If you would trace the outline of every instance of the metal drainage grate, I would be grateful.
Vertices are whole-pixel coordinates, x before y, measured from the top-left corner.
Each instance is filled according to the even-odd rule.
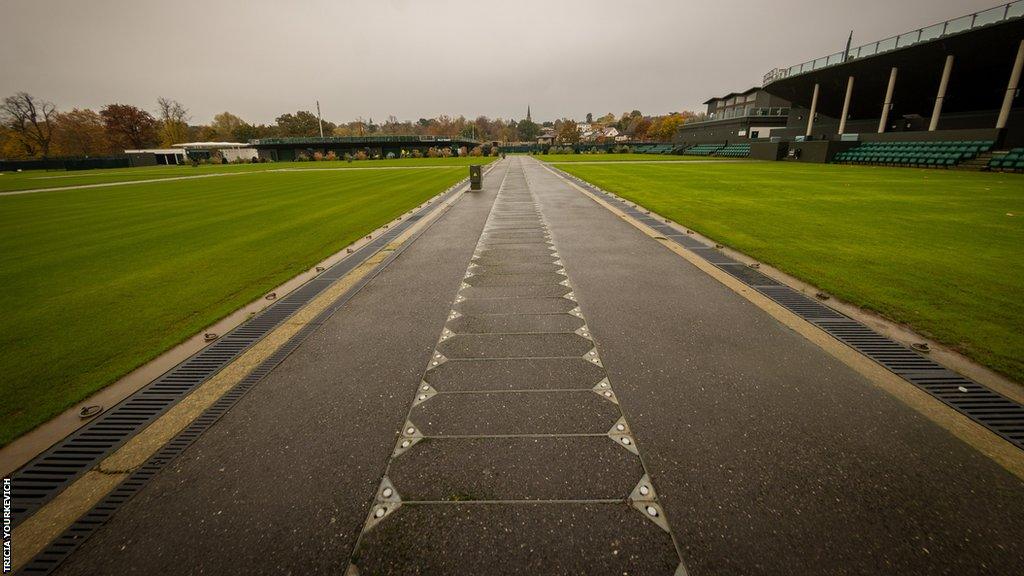
[[[385,246],[435,206],[432,202],[416,212],[265,310],[198,352],[56,444],[16,471],[12,477],[12,522],[16,526],[81,475],[90,469],[232,361],[334,282]],[[464,184],[464,179],[444,192],[442,198],[447,197]],[[249,376],[257,380],[265,374],[262,364]]]
[[[847,319],[844,315],[787,286],[779,286],[777,287],[760,287],[758,291],[806,320],[815,321],[822,319]]]
[[[702,244],[695,246],[696,240],[678,233],[667,237],[710,262],[804,319],[811,322],[832,336],[863,354],[1018,447],[1024,450],[1024,406],[974,381],[948,369],[911,349],[879,334],[866,326],[815,300],[752,269],[746,267],[718,251]],[[660,230],[663,225],[640,209],[628,205],[619,208],[646,224]],[[558,170],[563,175],[593,192],[616,199],[608,193],[584,181]]]
[[[757,287],[764,286],[782,286],[779,282],[743,264],[722,264],[719,268],[736,278],[744,282],[749,285]]]

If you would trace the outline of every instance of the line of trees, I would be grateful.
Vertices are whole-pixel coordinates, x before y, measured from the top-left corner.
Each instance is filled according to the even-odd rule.
[[[227,141],[244,142],[254,138],[319,136],[320,125],[315,114],[305,110],[279,115],[273,124],[250,123],[227,111],[215,115],[209,124],[190,124],[191,117],[187,108],[176,100],[160,97],[152,113],[133,105],[114,103],[95,111],[87,108],[59,111],[53,103],[23,91],[3,99],[0,105],[0,158],[86,157],[121,153],[126,149],[156,147],[191,141]],[[347,136],[388,135],[425,135],[445,137],[469,137],[484,141],[514,142],[535,140],[544,128],[553,128],[562,142],[578,142],[580,137],[576,121],[568,118],[540,124],[525,120],[479,117],[471,119],[441,115],[434,118],[421,118],[416,121],[400,121],[392,115],[382,122],[362,118],[339,124],[323,120],[324,135]],[[603,127],[613,126],[634,140],[670,141],[677,128],[694,115],[688,112],[674,113],[663,116],[646,116],[636,109],[617,118],[610,113],[595,119],[588,113],[588,123]]]

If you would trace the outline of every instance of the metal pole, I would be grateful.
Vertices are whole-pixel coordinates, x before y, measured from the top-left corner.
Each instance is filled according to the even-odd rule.
[[[1024,66],[1024,40],[1021,40],[1009,81],[1000,112],[996,124],[997,129],[1005,128],[1020,79],[1022,70]]]
[[[889,80],[882,112],[877,132],[884,134],[888,118],[889,111],[891,107],[894,90],[897,74],[897,67],[892,67]]]
[[[954,55],[947,55],[937,94],[935,103],[930,121],[929,131],[935,131],[938,125],[951,71],[954,60]]]
[[[324,136],[323,131],[323,127],[319,102],[317,99],[316,103],[319,128],[320,137],[323,138]]]
[[[849,112],[849,108],[851,101],[854,82],[854,78],[852,75],[848,77],[848,82],[844,100],[844,102],[838,132],[840,135],[844,134],[847,119]]]
[[[814,118],[816,113],[817,102],[819,93],[819,84],[815,82],[812,98],[806,132],[806,137],[810,137],[812,134]]]

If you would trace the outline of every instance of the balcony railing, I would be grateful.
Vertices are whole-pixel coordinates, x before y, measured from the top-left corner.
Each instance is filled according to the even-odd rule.
[[[1024,0],[1018,0],[997,7],[953,19],[850,49],[848,54],[844,51],[819,58],[786,68],[777,68],[764,75],[763,86],[781,79],[843,63],[855,59],[868,57],[943,37],[1017,18],[1024,16]]]
[[[686,123],[687,126],[697,124],[741,118],[758,117],[784,117],[788,116],[790,108],[786,107],[778,107],[766,108],[756,108],[746,109],[728,110],[721,115],[712,115],[696,120],[692,120]]]

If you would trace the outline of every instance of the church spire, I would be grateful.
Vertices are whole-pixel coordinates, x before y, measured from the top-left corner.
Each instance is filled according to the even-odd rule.
[[[528,103],[528,107],[526,119],[528,122],[532,122],[530,106]]]

